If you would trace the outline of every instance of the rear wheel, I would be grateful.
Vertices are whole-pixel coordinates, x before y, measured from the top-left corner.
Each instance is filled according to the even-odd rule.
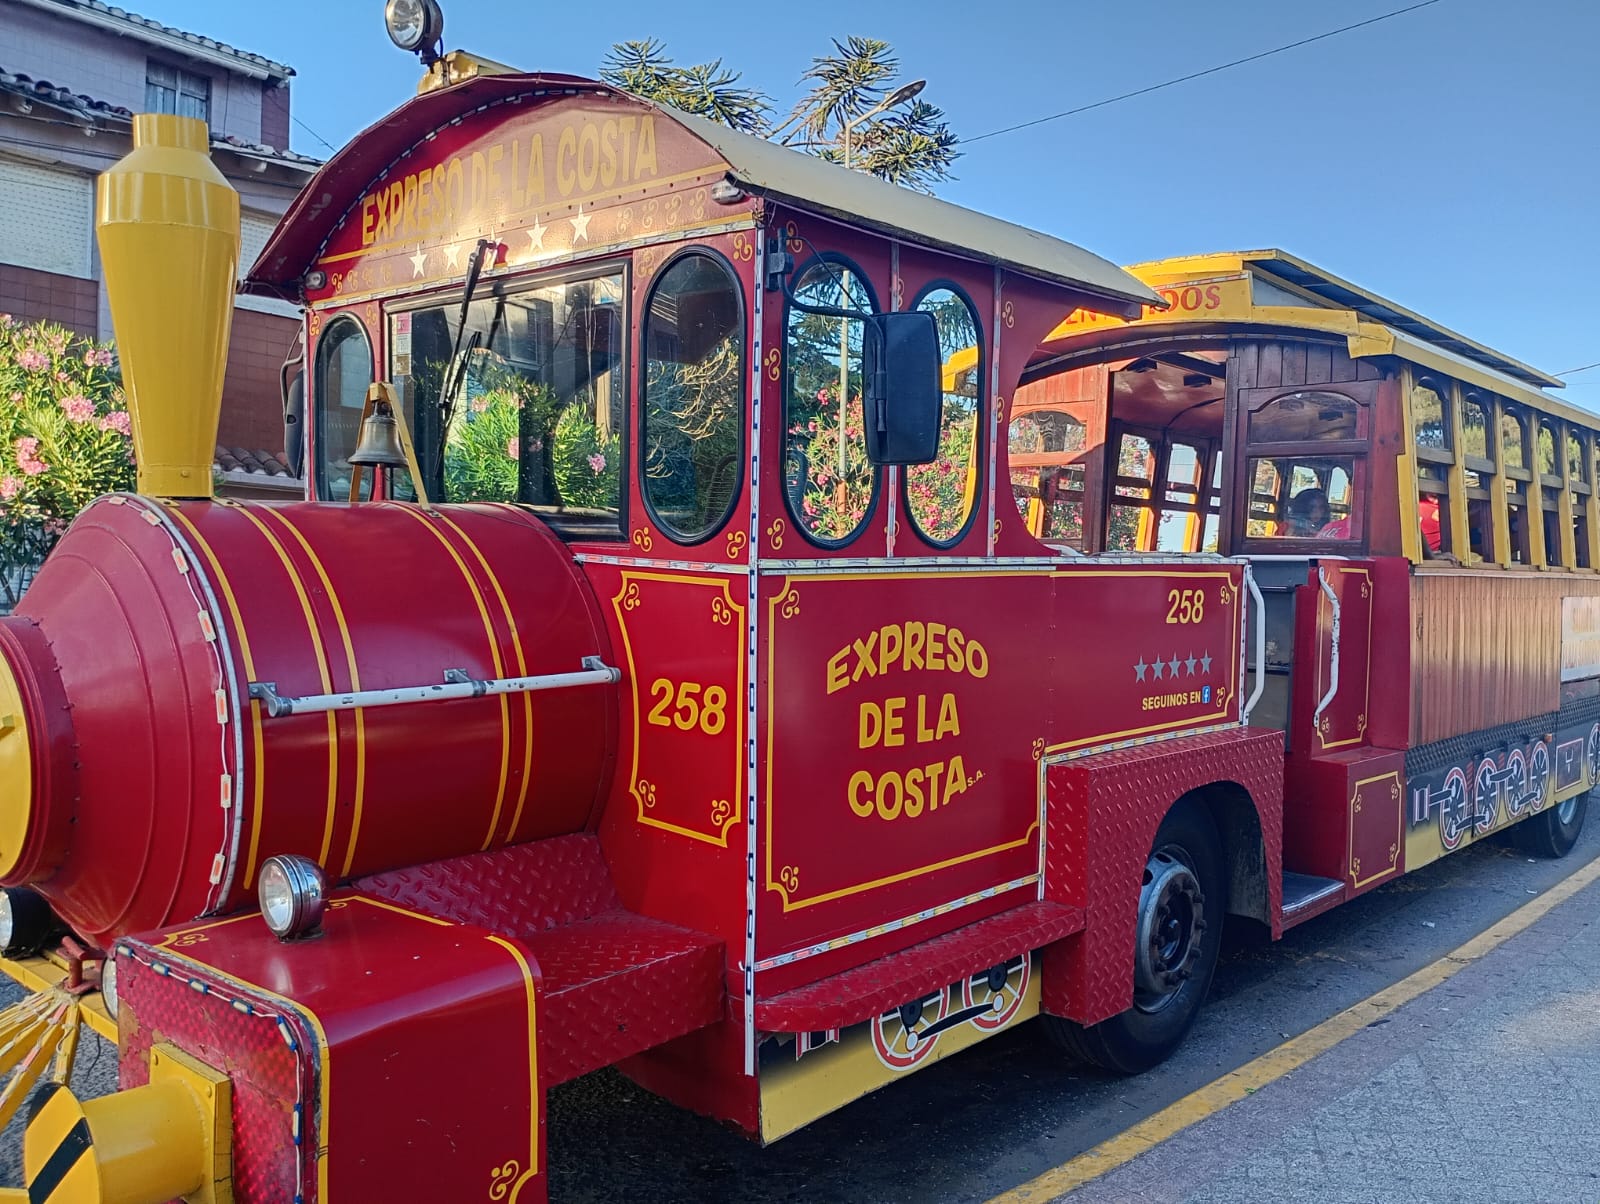
[[[1525,820],[1514,827],[1512,831],[1521,849],[1536,856],[1559,859],[1569,853],[1576,844],[1584,824],[1589,796],[1580,794]]]
[[[1043,1017],[1047,1034],[1073,1056],[1119,1074],[1134,1074],[1149,1069],[1169,1056],[1187,1033],[1210,986],[1216,964],[1224,912],[1225,880],[1219,839],[1210,816],[1196,800],[1182,800],[1168,814],[1159,829],[1145,867],[1139,899],[1134,967],[1134,1006],[1103,1023],[1087,1027],[1056,1017]]]

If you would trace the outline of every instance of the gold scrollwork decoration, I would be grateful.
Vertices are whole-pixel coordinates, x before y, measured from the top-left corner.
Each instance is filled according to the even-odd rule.
[[[1219,601],[1225,607],[1232,604],[1235,596],[1235,592],[1231,583],[1225,582],[1219,589]]]
[[[792,892],[798,890],[799,878],[798,867],[791,865],[785,865],[779,873],[779,881],[787,891]]]
[[[1398,843],[1391,843],[1388,850],[1388,858],[1389,864],[1392,868],[1396,864],[1398,853]]]
[[[182,948],[202,944],[209,940],[208,933],[200,931],[179,934],[170,943],[171,948]]]
[[[1370,598],[1370,582],[1364,577],[1360,585],[1361,596],[1365,599]]]
[[[1351,869],[1353,876],[1359,878],[1361,873],[1361,859],[1354,855],[1351,859]]]
[[[640,777],[634,784],[634,792],[647,809],[655,807],[657,800],[657,788],[654,784]]]
[[[520,1164],[517,1160],[509,1160],[499,1166],[491,1169],[491,1176],[488,1196],[490,1200],[497,1201],[505,1199],[521,1169]]]
[[[768,349],[764,357],[766,372],[768,379],[775,382],[781,378],[781,353],[778,348],[774,347]]]
[[[719,829],[728,822],[732,815],[732,805],[729,801],[725,800],[714,800],[711,805],[712,824]]]
[[[1001,534],[1001,520],[997,516],[992,525],[992,534],[994,539],[998,540]]]
[[[734,530],[727,535],[727,555],[729,559],[736,559],[744,550],[748,542],[748,535],[742,530]]]
[[[714,596],[712,600],[712,617],[714,622],[720,625],[731,625],[733,617],[733,611],[725,599],[719,596]]]
[[[780,601],[779,614],[784,618],[795,618],[800,612],[800,606],[798,592],[791,586],[785,593]]]
[[[777,518],[766,528],[766,534],[774,550],[780,550],[783,546],[786,524],[782,518]]]
[[[616,224],[619,235],[626,235],[632,227],[634,219],[634,211],[632,205],[622,207],[616,214]]]
[[[631,536],[631,542],[641,550],[645,552],[651,551],[653,544],[653,538],[649,529],[644,526],[634,530]]]
[[[631,611],[637,609],[641,604],[640,591],[637,582],[629,582],[624,592],[621,605],[626,610]]]
[[[1039,761],[1042,757],[1046,744],[1044,737],[1039,737],[1034,740],[1032,744],[1032,756],[1034,761]]]

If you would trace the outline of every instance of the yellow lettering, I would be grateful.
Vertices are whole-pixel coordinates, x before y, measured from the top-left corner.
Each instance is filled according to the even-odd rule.
[[[945,780],[945,787],[941,805],[948,806],[952,799],[959,794],[964,793],[968,785],[964,769],[964,765],[961,757],[957,755],[950,760]]]
[[[885,747],[899,747],[905,744],[903,715],[899,714],[904,710],[907,700],[904,696],[889,699],[885,702],[883,712],[883,743]]]
[[[964,635],[960,629],[953,627],[948,629],[946,659],[950,671],[954,673],[960,673],[965,669]]]
[[[946,627],[943,623],[929,622],[926,628],[927,635],[926,650],[926,662],[928,670],[941,671],[946,667],[944,641]]]
[[[575,129],[570,125],[562,129],[559,137],[555,168],[558,191],[562,197],[570,196],[576,183],[576,175],[572,162],[576,157],[577,141]]]
[[[989,664],[986,650],[982,644],[976,640],[970,640],[966,646],[966,655],[967,667],[972,677],[980,679],[987,676]]]
[[[544,202],[546,196],[545,183],[546,169],[544,159],[542,133],[536,133],[531,137],[524,203],[528,205]]]
[[[646,174],[653,176],[657,173],[656,154],[656,142],[653,116],[645,116],[640,120],[638,156],[633,168],[633,178],[636,182]]]
[[[940,804],[940,796],[939,785],[941,778],[944,774],[946,767],[943,762],[936,762],[926,767],[926,775],[928,786],[929,811],[936,809]]]
[[[879,646],[878,668],[879,674],[886,674],[900,654],[903,644],[901,629],[898,624],[884,626],[880,631],[881,640]]]
[[[848,791],[848,801],[851,809],[858,817],[867,818],[873,813],[874,803],[871,798],[863,800],[858,797],[860,790],[864,787],[870,791],[873,783],[872,774],[863,770],[853,774],[849,782]]]
[[[886,821],[892,821],[900,815],[903,805],[903,785],[898,774],[891,771],[878,778],[877,787],[876,809],[879,816]],[[887,798],[891,784],[893,788],[893,807],[888,805]]]
[[[597,179],[599,167],[599,133],[593,122],[585,122],[579,137],[577,158],[579,184],[582,191],[587,194],[594,189]]]
[[[375,198],[369,194],[362,198],[362,216],[361,237],[363,246],[370,246],[374,240],[375,206]]]
[[[632,159],[633,136],[637,123],[637,118],[633,116],[625,116],[620,119],[618,123],[622,139],[621,159],[620,159],[623,182],[627,182],[633,178]]]
[[[404,195],[404,186],[402,181],[396,180],[388,187],[388,215],[389,223],[387,237],[393,239],[400,237]]]
[[[932,729],[928,727],[926,719],[926,707],[927,695],[918,695],[917,706],[917,743],[928,743],[934,741],[936,737]]]
[[[464,205],[466,189],[465,174],[460,158],[452,158],[446,170],[446,198],[445,209],[447,221],[451,229],[460,223],[464,215]]]
[[[520,142],[514,138],[511,142],[510,190],[510,202],[512,210],[521,209],[524,205],[524,193],[519,183],[520,177]]]
[[[431,224],[432,170],[426,169],[418,175],[417,198],[417,222],[419,235],[426,235]]]
[[[873,658],[873,649],[879,634],[875,631],[867,637],[865,644],[860,640],[853,641],[853,646],[857,659],[856,666],[851,678],[852,682],[860,679],[864,670],[869,677],[877,675],[878,670]]]
[[[488,170],[486,157],[482,151],[473,151],[470,158],[469,179],[469,211],[475,213],[480,212],[486,198],[488,189]]]
[[[876,746],[884,736],[884,712],[877,704],[870,702],[860,703],[858,726],[858,748],[867,749]]]
[[[922,789],[923,771],[919,769],[911,769],[906,773],[904,783],[906,795],[904,806],[904,814],[913,819],[922,813],[925,801]]]
[[[831,695],[849,684],[850,678],[844,662],[849,652],[848,646],[841,649],[830,658],[827,663],[827,685],[826,692]]]
[[[415,232],[417,225],[417,202],[418,198],[417,177],[414,173],[406,176],[403,181],[404,191],[402,234],[409,236]]]
[[[951,693],[945,693],[941,702],[938,726],[935,738],[942,739],[947,735],[960,736],[960,728],[955,695]]]
[[[615,183],[617,172],[617,154],[616,150],[617,122],[608,118],[601,127],[601,150],[600,179],[603,186],[609,188]]]
[[[904,626],[905,647],[902,668],[908,670],[914,667],[919,669],[924,668],[923,651],[925,636],[925,625],[919,622],[909,620]]]
[[[501,165],[504,155],[504,147],[497,144],[490,149],[487,156],[488,164],[487,168],[488,180],[487,199],[492,204],[498,202],[504,190],[504,184]]]

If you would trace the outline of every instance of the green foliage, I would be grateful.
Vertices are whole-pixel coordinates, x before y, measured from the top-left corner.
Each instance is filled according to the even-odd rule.
[[[135,480],[129,420],[111,345],[97,343],[50,323],[18,324],[7,315],[0,315],[0,609],[14,606],[22,579],[41,561],[79,511],[100,494],[133,488]]]
[[[658,514],[682,535],[693,537],[704,532],[724,515],[738,475],[738,448],[742,425],[742,359],[739,338],[730,334],[698,361],[686,363],[651,359],[647,369],[644,462],[645,487]]]
[[[855,36],[832,41],[833,53],[817,56],[799,81],[808,88],[782,121],[775,123],[771,97],[740,84],[742,73],[725,67],[721,59],[684,67],[673,62],[660,39],[614,43],[599,72],[603,81],[639,96],[746,132],[761,135],[840,164],[844,162],[845,126],[850,123],[850,167],[923,192],[949,178],[960,143],[938,107],[918,99],[861,121],[894,92],[901,65],[888,42]]]
[[[561,503],[570,508],[604,510],[617,508],[619,500],[621,445],[619,433],[601,436],[594,421],[578,405],[569,405],[562,412],[555,424],[551,440],[552,472]]]

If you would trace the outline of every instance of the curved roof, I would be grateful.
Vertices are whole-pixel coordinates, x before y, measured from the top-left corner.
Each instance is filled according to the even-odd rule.
[[[1162,305],[1157,293],[1110,261],[1065,241],[934,198],[663,106],[654,105],[601,83],[571,75],[484,75],[412,98],[343,147],[307,184],[249,272],[244,291],[284,296],[309,268],[341,218],[377,176],[430,131],[484,105],[519,95],[601,95],[624,98],[652,107],[705,142],[729,164],[728,178],[744,189],[892,237],[999,266],[1103,300],[1107,311],[1135,317],[1143,305]]]

